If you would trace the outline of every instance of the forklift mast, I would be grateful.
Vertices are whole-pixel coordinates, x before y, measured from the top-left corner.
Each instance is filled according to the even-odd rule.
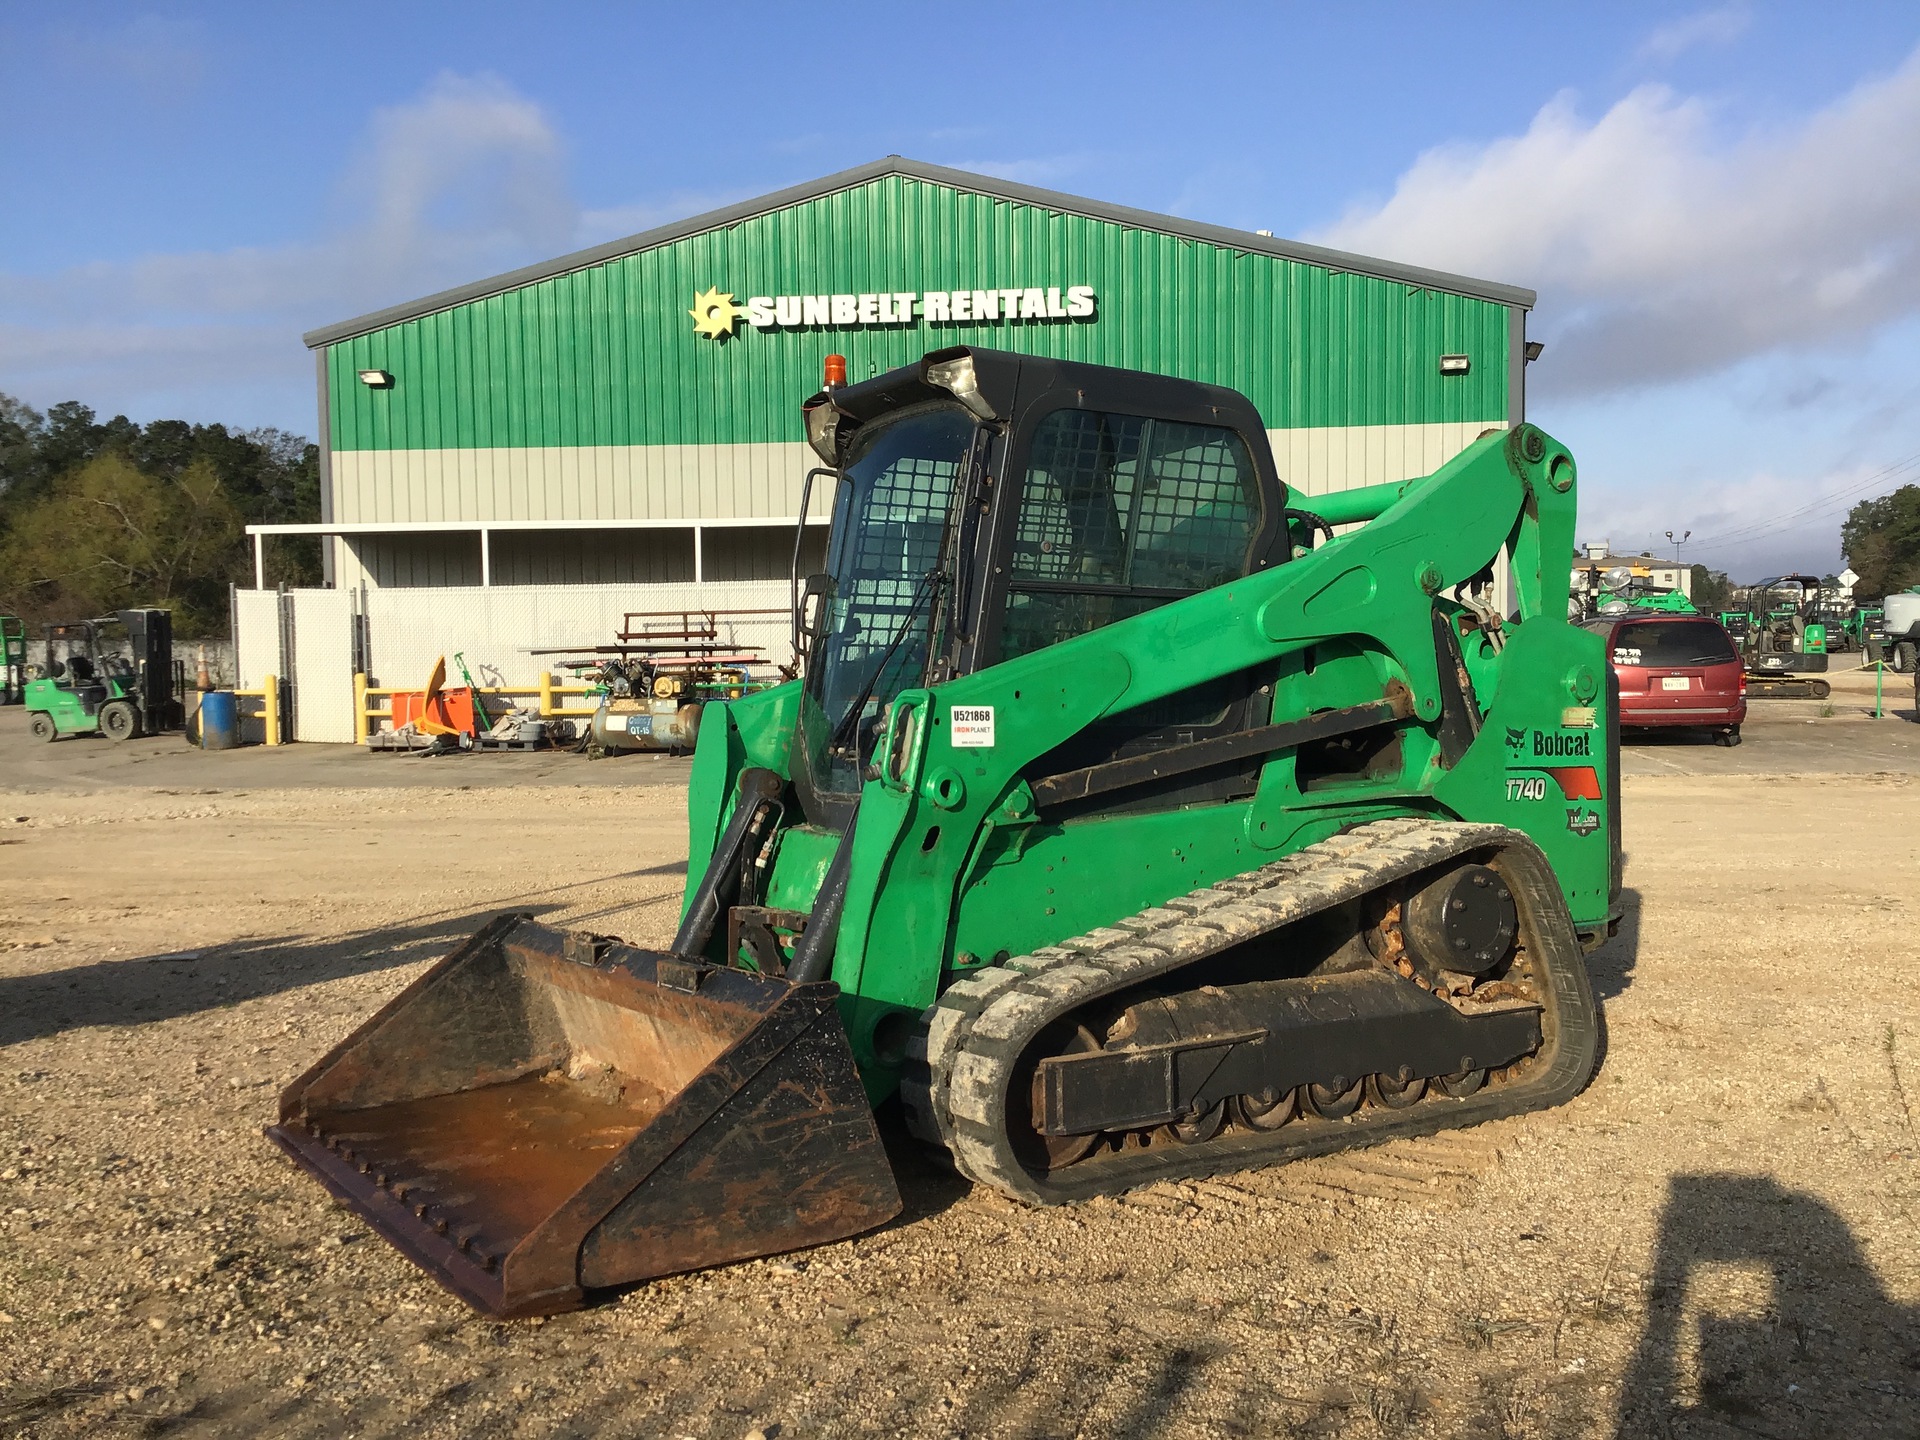
[[[182,719],[183,667],[175,662],[173,655],[170,612],[163,609],[130,609],[117,612],[116,618],[127,632],[132,652],[132,677],[128,684],[128,694],[141,713],[143,733],[151,734],[178,727]]]
[[[21,704],[24,697],[26,658],[26,633],[23,621],[16,616],[0,615],[0,704]]]

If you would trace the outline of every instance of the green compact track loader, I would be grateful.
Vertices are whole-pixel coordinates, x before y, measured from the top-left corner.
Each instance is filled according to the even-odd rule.
[[[1291,494],[1276,471],[1262,416],[1232,389],[1115,369],[960,347],[807,401],[804,430],[835,497],[826,570],[794,583],[799,680],[707,709],[691,771],[689,884],[677,939],[656,951],[507,914],[458,947],[284,1091],[273,1141],[457,1294],[499,1316],[562,1311],[604,1287],[839,1239],[885,1223],[901,1206],[875,1113],[943,1152],[963,1175],[1030,1204],[1058,1203],[1462,1126],[1565,1102],[1591,1078],[1599,1030],[1583,957],[1616,919],[1620,881],[1617,697],[1599,638],[1567,623],[1566,561],[1575,537],[1575,461],[1536,427],[1488,432],[1430,477],[1313,497]]]

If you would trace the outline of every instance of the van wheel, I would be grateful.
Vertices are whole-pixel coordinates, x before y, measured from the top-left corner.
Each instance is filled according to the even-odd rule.
[[[138,713],[130,703],[116,700],[101,709],[99,721],[101,732],[109,738],[117,742],[128,740],[137,735],[140,729]]]
[[[57,738],[57,730],[50,714],[46,712],[31,712],[29,723],[30,734],[36,739],[45,742],[50,742]]]
[[[1736,725],[1715,733],[1714,738],[1716,745],[1726,748],[1736,747],[1742,743],[1740,727]]]

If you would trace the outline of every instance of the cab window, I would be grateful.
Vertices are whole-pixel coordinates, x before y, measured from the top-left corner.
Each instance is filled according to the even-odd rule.
[[[1257,474],[1245,443],[1231,429],[1080,410],[1061,410],[1045,418],[1034,433],[1012,544],[1007,614],[1002,637],[1002,658],[1024,654],[1242,575],[1262,519]]]

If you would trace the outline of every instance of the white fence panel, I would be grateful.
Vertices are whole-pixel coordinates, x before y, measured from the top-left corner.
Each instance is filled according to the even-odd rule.
[[[279,593],[269,590],[237,590],[234,595],[236,689],[260,689],[266,675],[287,676],[288,669],[281,651],[282,634],[280,622]]]
[[[293,739],[305,742],[351,743],[355,738],[353,672],[354,597],[350,592],[334,590],[297,590],[286,593],[291,609],[293,662]]]

